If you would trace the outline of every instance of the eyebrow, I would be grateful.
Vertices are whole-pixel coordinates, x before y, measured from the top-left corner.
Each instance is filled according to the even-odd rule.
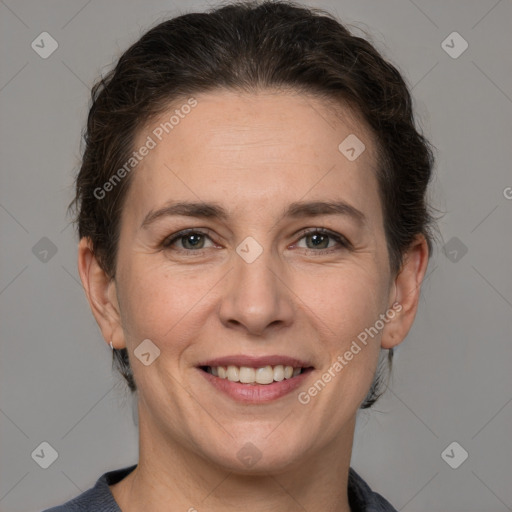
[[[325,215],[339,215],[349,217],[355,221],[360,225],[365,225],[367,221],[366,216],[359,210],[353,206],[343,201],[311,201],[309,202],[295,202],[290,204],[282,213],[277,222],[285,218],[298,218],[315,217]],[[201,218],[211,218],[225,221],[229,219],[229,212],[218,203],[193,202],[175,202],[171,201],[161,208],[156,210],[151,210],[145,217],[140,227],[141,229],[146,228],[158,219],[170,216],[183,216]]]

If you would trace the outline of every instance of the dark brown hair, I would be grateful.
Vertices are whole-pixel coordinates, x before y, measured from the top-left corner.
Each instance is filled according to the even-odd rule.
[[[291,90],[312,95],[353,109],[364,121],[375,139],[378,158],[377,176],[383,212],[391,273],[396,274],[401,268],[403,254],[418,234],[424,234],[431,252],[433,218],[426,200],[427,186],[431,177],[434,158],[430,144],[415,128],[411,96],[399,71],[382,57],[370,42],[354,35],[329,13],[320,9],[311,9],[286,1],[232,2],[205,13],[189,13],[164,21],[148,31],[119,58],[117,65],[92,87],[92,100],[85,133],[82,164],[76,182],[76,196],[69,208],[75,206],[79,237],[90,237],[96,258],[109,277],[115,278],[117,249],[122,208],[131,180],[130,173],[99,199],[98,192],[130,158],[136,137],[141,129],[179,100],[198,93],[221,89],[251,92],[267,88]],[[126,349],[113,350],[113,361],[133,392],[136,388]],[[361,408],[370,407],[378,397],[382,377],[381,358],[374,382]],[[389,350],[388,359],[391,368],[393,351]]]

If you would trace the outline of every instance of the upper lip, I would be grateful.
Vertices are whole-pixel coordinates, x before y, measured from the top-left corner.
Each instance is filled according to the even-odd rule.
[[[297,358],[281,355],[256,356],[240,355],[233,355],[207,360],[201,363],[197,366],[206,366],[215,367],[222,366],[226,367],[231,365],[240,367],[242,366],[256,368],[261,368],[269,365],[272,366],[280,365],[287,366],[291,366],[295,368],[307,368],[312,366],[311,364],[303,360]]]

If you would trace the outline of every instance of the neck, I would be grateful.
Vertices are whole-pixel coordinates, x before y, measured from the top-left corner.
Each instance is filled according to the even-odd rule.
[[[173,510],[223,512],[232,512],[242,510],[246,512],[269,511],[295,512],[299,510],[323,510],[327,512],[350,512],[347,493],[348,476],[355,423],[355,417],[340,436],[310,457],[306,457],[294,466],[275,473],[242,474],[227,470],[200,457],[197,453],[181,444],[165,439],[147,423],[139,420],[139,462],[136,468],[120,482],[111,486],[112,494],[123,512],[139,511],[150,512],[161,511],[164,503]]]

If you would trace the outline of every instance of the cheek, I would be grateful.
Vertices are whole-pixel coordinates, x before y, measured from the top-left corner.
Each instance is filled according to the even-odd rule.
[[[297,303],[307,317],[312,318],[329,343],[341,349],[367,327],[373,325],[383,311],[386,302],[385,287],[377,268],[371,268],[361,265],[351,265],[344,268],[325,268],[317,272],[302,272],[291,287],[298,298]]]
[[[372,381],[380,351],[380,330],[377,334],[372,329],[385,309],[385,287],[376,269],[369,270],[354,266],[349,269],[342,269],[330,272],[328,276],[309,276],[307,280],[302,280],[297,292],[304,314],[313,322],[319,345],[326,356],[319,377],[325,376],[324,381],[331,390],[324,395],[337,403],[341,396],[353,405],[363,400]],[[344,415],[344,408],[340,408],[339,413]]]
[[[298,398],[300,404],[299,412],[303,414],[312,430],[321,429],[325,437],[329,439],[339,434],[340,425],[345,425],[355,413],[367,394],[374,376],[380,351],[380,334],[369,336],[365,330],[375,325],[382,311],[385,288],[376,269],[352,266],[329,274],[329,279],[319,279],[320,276],[310,276],[299,292],[305,304],[304,313],[314,324],[314,331],[318,337],[317,344],[324,357],[316,379],[311,381],[309,387],[302,389]]]
[[[184,361],[183,353],[191,348],[191,340],[198,339],[204,329],[204,322],[199,317],[205,316],[208,305],[206,291],[214,286],[215,281],[207,282],[207,277],[177,274],[147,265],[142,265],[138,269],[134,264],[126,274],[123,282],[122,325],[130,355],[132,369],[141,394],[155,405],[170,399],[167,386],[161,384],[174,382]],[[146,367],[137,361],[134,352],[142,341],[147,339],[151,340],[160,350],[160,354],[152,364]],[[145,395],[144,390],[151,390],[150,396]]]
[[[188,272],[177,272],[151,264],[141,258],[140,262],[135,261],[126,271],[123,275],[122,288],[123,299],[122,304],[122,320],[124,329],[130,340],[126,341],[132,345],[132,349],[144,339],[149,338],[160,348],[166,342],[166,351],[176,352],[181,350],[187,339],[194,336],[194,329],[198,329],[202,323],[191,320],[201,313],[207,305],[205,293],[214,286],[216,280],[212,278],[212,273],[197,273],[197,270]],[[172,338],[172,344],[167,343]]]

